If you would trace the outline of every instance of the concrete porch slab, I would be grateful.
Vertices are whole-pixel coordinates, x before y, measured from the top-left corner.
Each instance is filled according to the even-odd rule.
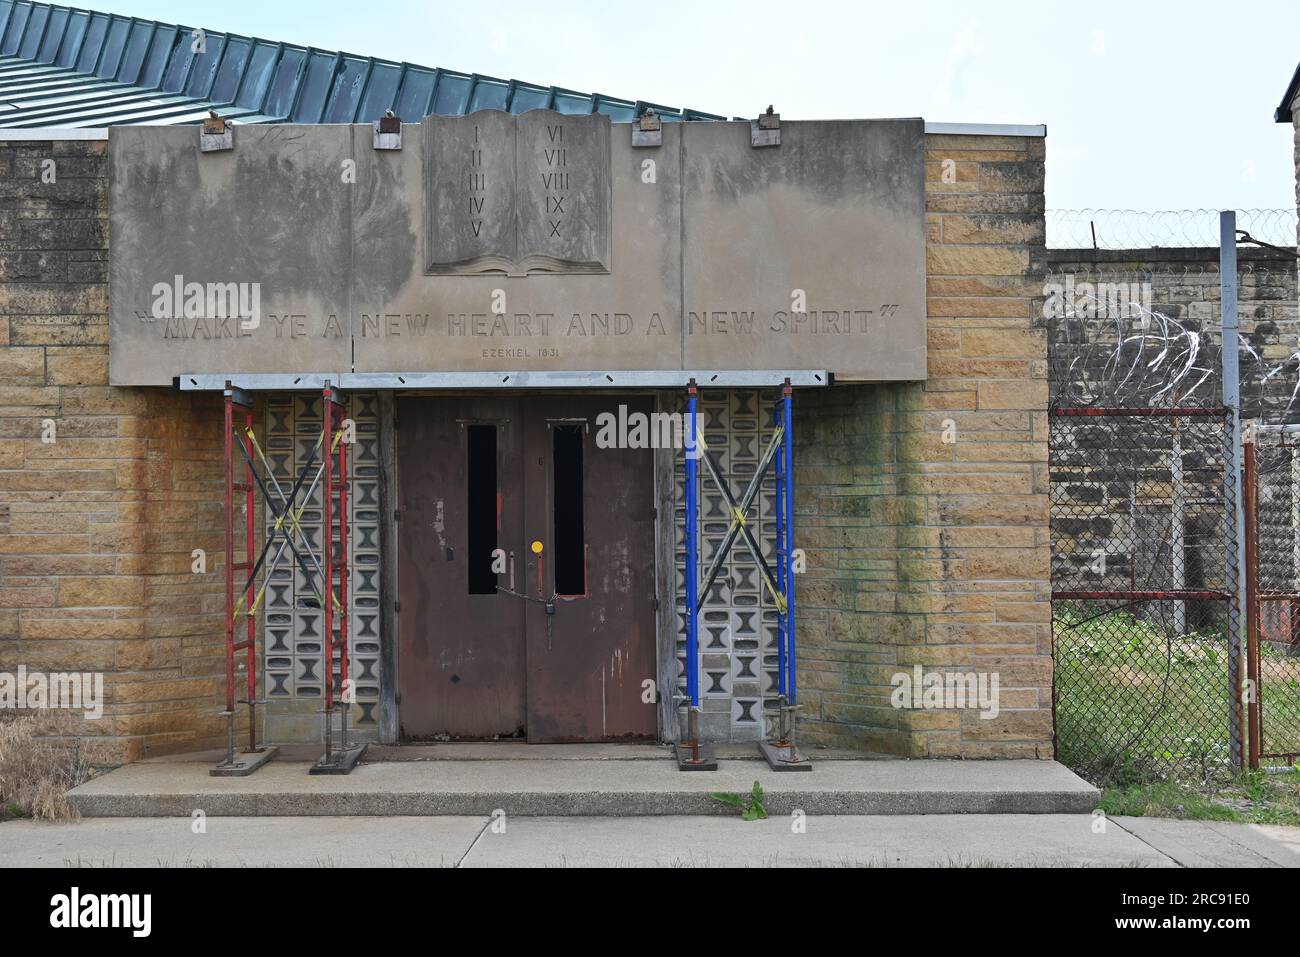
[[[1100,792],[1062,765],[1046,761],[824,761],[810,773],[794,775],[773,772],[758,758],[723,760],[718,772],[682,774],[665,752],[658,760],[610,760],[606,759],[410,761],[363,763],[346,777],[308,775],[308,763],[279,759],[248,778],[210,778],[206,762],[181,759],[140,762],[122,767],[70,791],[72,801],[85,817],[140,817],[187,816],[199,809],[209,816],[490,815],[498,808],[513,816],[608,816],[727,815],[735,811],[709,797],[710,792],[748,793],[758,780],[770,815],[787,815],[797,808],[810,815],[1085,813],[1095,808]]]
[[[397,762],[513,760],[529,761],[660,761],[673,758],[673,745],[657,743],[595,743],[534,745],[523,741],[504,741],[383,744],[369,743],[364,763]],[[897,757],[839,749],[819,749],[808,751],[808,756],[816,762],[877,760],[898,761]],[[143,758],[141,763],[204,762],[214,764],[224,759],[225,752],[220,749]],[[759,756],[759,743],[724,743],[711,743],[720,760],[750,760]],[[319,744],[278,744],[279,760],[296,762],[316,760],[322,748]]]

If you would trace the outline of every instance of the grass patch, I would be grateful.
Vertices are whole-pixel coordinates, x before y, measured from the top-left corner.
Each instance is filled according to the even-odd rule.
[[[1140,615],[1085,605],[1059,607],[1054,623],[1057,744],[1059,760],[1099,784],[1129,787],[1171,778],[1203,789],[1216,782],[1228,786],[1233,776],[1229,761],[1229,689],[1227,636],[1222,625],[1180,634],[1166,605],[1157,605]],[[1264,641],[1261,645],[1262,705],[1265,753],[1300,751],[1300,661]]]
[[[1058,611],[1054,624],[1058,759],[1099,783],[1129,785],[1160,779],[1172,773],[1201,785],[1228,772],[1227,639],[1216,632],[1176,635],[1162,622],[1143,619],[1126,612],[1068,606]]]
[[[1216,782],[1209,788],[1193,786],[1184,781],[1172,780],[1107,788],[1104,792],[1099,807],[1110,816],[1162,817],[1181,819],[1300,826],[1300,770],[1294,769],[1283,773],[1249,772],[1230,780]]]
[[[0,823],[10,820],[31,818],[31,814],[15,804],[0,803]]]
[[[742,820],[751,821],[767,819],[768,815],[763,803],[763,792],[759,782],[755,780],[751,793],[747,796],[731,793],[718,792],[709,794],[712,799],[736,808],[740,813]]]
[[[61,740],[56,736],[66,730],[67,716],[22,715],[0,719],[0,820],[16,817],[30,817],[47,820],[76,820],[80,815],[66,797],[66,792],[89,778],[89,769],[82,757],[77,739]]]

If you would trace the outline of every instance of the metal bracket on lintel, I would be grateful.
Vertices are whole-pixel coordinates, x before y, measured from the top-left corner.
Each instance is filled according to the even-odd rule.
[[[231,398],[232,402],[247,409],[252,409],[254,400],[251,393],[247,390],[234,385],[228,380],[223,391],[225,395]]]
[[[792,371],[766,370],[658,370],[563,371],[477,372],[385,372],[363,373],[335,372],[299,373],[189,373],[176,376],[172,383],[179,391],[221,391],[228,379],[237,378],[244,389],[254,391],[316,391],[333,382],[342,390],[510,389],[582,388],[586,389],[631,388],[684,388],[692,379],[709,388],[779,388],[788,378],[794,387],[824,387],[834,384],[833,374],[825,370]]]
[[[201,126],[199,140],[201,152],[213,152],[233,149],[233,123],[212,110]]]
[[[637,148],[647,148],[660,147],[662,143],[662,121],[658,114],[652,109],[647,109],[632,125],[632,147]]]
[[[391,110],[387,110],[383,118],[373,123],[373,149],[378,150],[400,150],[402,146],[402,126],[401,121]]]
[[[754,148],[781,146],[781,132],[780,115],[774,112],[773,106],[769,105],[765,113],[760,115],[757,119],[750,121],[751,131],[751,144]]]

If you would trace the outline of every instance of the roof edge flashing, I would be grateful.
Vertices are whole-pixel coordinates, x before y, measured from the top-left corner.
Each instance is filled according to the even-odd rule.
[[[1274,123],[1290,125],[1295,122],[1295,113],[1300,107],[1300,65],[1297,65],[1295,72],[1287,86],[1282,99],[1274,114]]]
[[[108,128],[33,128],[0,129],[0,142],[27,141],[37,142],[44,141],[85,141],[108,140]]]
[[[926,121],[925,130],[926,134],[986,136],[1047,137],[1046,125],[936,123]],[[108,128],[34,128],[0,129],[0,142],[9,141],[104,140],[108,138]],[[335,124],[307,124],[312,125],[332,125],[347,126],[356,124],[339,123]],[[164,121],[153,125],[165,126],[172,125]]]
[[[1048,135],[1046,125],[963,123],[948,123],[925,121],[925,130],[926,134],[984,136],[1005,136],[1044,138]]]

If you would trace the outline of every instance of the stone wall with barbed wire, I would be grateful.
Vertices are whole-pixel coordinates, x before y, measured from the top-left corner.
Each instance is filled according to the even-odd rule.
[[[1041,316],[1048,331],[1052,404],[1056,406],[1113,405],[1129,406],[1216,405],[1221,403],[1220,306],[1221,291],[1217,247],[1193,249],[1141,249],[1123,250],[1049,249]],[[1238,249],[1239,318],[1243,417],[1273,424],[1300,421],[1300,297],[1297,290],[1297,267],[1293,249],[1277,250],[1243,246]]]
[[[1229,692],[1244,633],[1234,595],[1236,539],[1231,421],[1223,412],[1221,280],[1217,247],[1171,249],[1049,249],[1039,321],[1047,328],[1052,414],[1049,458],[1057,750],[1058,758],[1096,781],[1109,783],[1172,775],[1207,780],[1231,768],[1234,740],[1240,740]],[[1243,419],[1275,424],[1300,422],[1300,322],[1294,249],[1238,247],[1239,357]],[[1271,547],[1259,554],[1260,568],[1291,562],[1296,528],[1285,520],[1260,541],[1285,543],[1284,554]],[[1289,501],[1288,475],[1273,490]]]
[[[1217,248],[1195,249],[1049,250],[1041,316],[1048,331],[1051,401],[1053,408],[1212,407],[1222,405],[1220,280]],[[1158,552],[1169,565],[1170,539],[1199,540],[1203,508],[1182,507],[1182,532],[1172,531],[1174,497],[1192,503],[1221,501],[1221,474],[1193,466],[1198,449],[1183,448],[1185,469],[1176,491],[1169,459],[1177,437],[1169,419],[1129,435],[1134,419],[1118,417],[1084,421],[1069,434],[1087,446],[1094,468],[1085,473],[1057,467],[1071,450],[1053,449],[1053,511],[1053,579],[1102,587],[1108,575],[1122,573],[1145,579]],[[1292,251],[1239,247],[1240,370],[1244,419],[1276,424],[1300,422],[1300,318],[1296,261]],[[1163,479],[1128,484],[1104,479],[1134,456],[1163,464]],[[1061,511],[1098,494],[1107,495],[1106,518],[1083,523],[1064,517]],[[1202,556],[1198,552],[1178,575],[1179,586],[1195,587],[1201,580]],[[1089,571],[1104,556],[1106,573]]]

